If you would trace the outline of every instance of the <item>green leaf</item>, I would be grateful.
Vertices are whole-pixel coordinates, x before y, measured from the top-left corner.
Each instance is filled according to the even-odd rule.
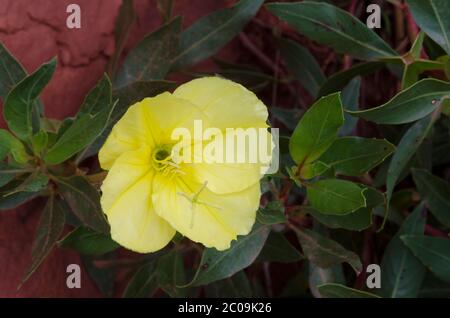
[[[20,184],[14,180],[7,185],[0,193],[0,210],[6,210],[13,209],[25,203],[26,202],[32,200],[40,194],[37,192],[16,192],[11,194]]]
[[[415,21],[423,31],[424,31],[450,55],[450,26],[448,22],[450,19],[450,5],[448,1],[444,0],[406,0],[412,12]]]
[[[341,228],[348,230],[355,231],[360,231],[369,228],[372,224],[371,208],[361,208],[352,213],[345,215],[329,215],[321,213],[311,208],[310,207],[307,211],[318,221],[323,224],[332,229]]]
[[[101,81],[97,84],[95,88],[90,91],[82,105],[74,121],[64,132],[44,157],[45,162],[49,164],[58,164],[65,161],[76,153],[80,151],[96,139],[104,130],[112,112],[114,107],[112,100],[111,84],[106,74]]]
[[[256,217],[259,223],[271,225],[272,224],[284,223],[286,221],[286,217],[284,213],[284,207],[280,201],[270,201],[267,205],[266,207],[259,208]]]
[[[100,196],[98,192],[84,177],[78,176],[74,176],[69,178],[60,178],[56,180],[58,188],[64,199],[71,209],[72,211],[85,225],[98,232],[108,234],[110,229],[100,205]]]
[[[114,81],[114,88],[121,88],[129,85],[137,81],[143,81],[160,80],[165,77],[171,66],[171,61],[178,50],[179,36],[181,29],[181,18],[176,18],[145,37],[127,56]]]
[[[193,280],[188,286],[194,286],[205,285],[218,280],[229,277],[252,264],[258,256],[264,245],[269,233],[269,227],[256,224],[253,230],[248,235],[239,237],[237,241],[233,241],[229,249],[222,251],[218,251],[213,248],[208,248],[204,250],[198,269]]]
[[[386,187],[387,199],[389,203],[394,188],[402,172],[421,144],[427,135],[432,125],[432,117],[429,116],[417,122],[409,128],[400,141],[389,165],[387,174]]]
[[[308,260],[320,267],[325,268],[329,268],[337,264],[344,263],[348,263],[355,271],[358,275],[362,270],[362,264],[358,256],[354,253],[346,249],[338,243],[318,233],[308,229],[301,229],[294,228],[295,231],[302,246],[303,251]]]
[[[398,94],[388,102],[380,106],[366,110],[356,111],[347,111],[353,115],[380,124],[402,124],[412,122],[425,117],[439,107],[445,99],[449,97],[450,91],[450,83],[445,82],[434,79],[424,79],[407,89]]]
[[[314,97],[316,97],[320,87],[326,79],[319,65],[309,51],[297,43],[291,40],[279,39],[278,44],[281,53],[288,67],[290,72],[292,72],[296,79],[298,79],[308,92]]]
[[[318,289],[321,295],[326,298],[381,298],[374,294],[359,290],[355,289],[340,284],[330,283],[329,284],[325,284],[317,286]]]
[[[214,298],[248,298],[252,297],[252,291],[250,283],[244,271],[240,271],[231,277],[209,284],[206,288],[207,297]]]
[[[15,160],[19,163],[23,164],[29,161],[30,157],[27,153],[23,144],[6,130],[0,129],[0,160],[3,160],[10,152]]]
[[[308,1],[295,3],[273,3],[267,5],[268,10],[275,15],[289,24],[302,34],[320,43],[331,47],[338,52],[346,54],[365,60],[371,60],[383,57],[395,56],[398,54],[374,32],[356,18],[347,12],[327,3],[313,2]]]
[[[450,239],[437,237],[432,237],[420,235],[402,235],[401,239],[421,262],[434,274],[439,278],[447,282],[450,282]]]
[[[103,296],[108,297],[113,297],[114,293],[114,289],[116,268],[112,266],[111,267],[101,268],[97,265],[97,261],[109,261],[114,260],[115,256],[113,252],[105,255],[98,257],[86,255],[81,255],[81,259],[83,263],[85,269],[91,279],[99,289]]]
[[[80,226],[65,236],[58,244],[61,247],[73,249],[82,254],[89,255],[102,255],[112,251],[118,248],[119,244],[112,240],[110,235],[105,234],[97,232],[89,228],[82,226]]]
[[[31,140],[33,133],[33,126],[32,119],[33,107],[37,107],[35,101],[36,102],[41,92],[51,79],[56,67],[56,59],[54,59],[49,62],[44,64],[32,74],[28,76],[15,86],[8,95],[5,100],[3,114],[10,130],[18,137],[23,140]]]
[[[174,70],[178,70],[192,64],[205,59],[213,55],[222,47],[236,36],[259,9],[264,0],[242,0],[232,7],[216,11],[198,20],[181,34],[180,41],[180,49],[178,53],[172,60]]]
[[[51,196],[47,202],[41,217],[33,244],[32,249],[32,263],[26,274],[22,280],[22,284],[34,273],[55,245],[64,228],[65,220],[65,215],[58,198]]]
[[[321,156],[336,139],[338,130],[343,123],[343,116],[342,105],[339,92],[321,98],[303,115],[294,132],[290,140],[289,147],[291,155],[296,163],[307,163],[312,162]]]
[[[437,220],[450,229],[450,188],[449,183],[445,180],[433,175],[428,171],[421,169],[412,169],[412,172],[415,183],[421,195],[427,202],[429,210],[433,213]]]
[[[0,41],[0,99],[4,99],[7,95],[9,91],[27,75],[24,69]]]
[[[323,84],[319,91],[318,96],[323,96],[339,91],[345,87],[351,80],[357,76],[369,75],[380,69],[385,66],[385,62],[366,62],[355,65],[348,69],[337,72],[330,76]],[[348,110],[352,108],[347,106],[349,105],[344,104]]]
[[[378,165],[395,151],[395,147],[385,139],[373,139],[358,137],[341,137],[336,140],[318,160],[326,165],[335,169],[336,173],[349,176],[358,176],[368,172]]]
[[[136,81],[127,86],[117,89],[113,91],[113,100],[117,100],[117,103],[113,109],[106,128],[105,128],[100,136],[83,151],[79,154],[76,161],[78,163],[87,158],[97,154],[109,135],[113,127],[122,116],[123,116],[130,106],[138,102],[147,97],[151,97],[175,87],[175,83],[167,81]]]
[[[178,250],[173,250],[167,254],[162,256],[158,259],[157,266],[157,279],[159,287],[163,289],[169,296],[174,297],[186,297],[186,289],[176,287],[179,285],[184,284],[185,280],[185,275],[183,259],[182,255]]]
[[[21,192],[38,192],[44,189],[47,185],[49,181],[49,180],[48,176],[39,171],[36,171],[28,176],[24,181],[17,186],[14,190],[7,194],[5,195],[8,196]]]
[[[308,184],[307,191],[308,198],[313,208],[324,214],[339,215],[343,215],[351,213],[358,209],[366,206],[366,200],[363,193],[367,190],[366,189],[355,183],[346,180],[334,179],[326,179],[324,180],[320,180],[316,182]]]
[[[143,265],[138,270],[131,279],[124,292],[123,295],[124,298],[145,298],[149,297],[158,289],[157,274],[155,262],[151,262]]]
[[[425,228],[426,216],[423,204],[419,204],[404,222],[399,230],[391,240],[387,246],[382,259],[381,266],[381,288],[380,293],[383,297],[396,298],[415,298],[417,297],[425,275],[425,268],[422,264],[403,243],[400,238],[404,234],[423,234]]]
[[[358,76],[351,80],[346,86],[342,92],[342,102],[345,109],[352,111],[356,111],[359,107],[359,102],[361,82],[361,77]],[[353,131],[357,125],[358,119],[345,112],[344,115],[344,122],[343,126],[339,129],[338,135],[341,136],[350,135]]]
[[[115,43],[115,48],[114,53],[111,57],[108,63],[108,73],[113,79],[115,74],[125,45],[128,39],[129,34],[136,20],[136,13],[134,9],[134,5],[133,0],[123,0],[119,10],[119,14],[116,20],[115,25],[114,33]]]
[[[0,162],[0,187],[2,187],[7,184],[11,181],[16,177],[27,172],[29,171],[14,167],[7,164],[3,163]]]
[[[283,234],[276,232],[272,231],[269,235],[264,247],[259,255],[257,260],[263,262],[270,262],[289,263],[296,262],[304,258],[302,254],[289,242]]]
[[[39,155],[43,149],[47,146],[48,142],[48,135],[46,131],[41,129],[39,132],[32,136],[32,138],[31,142],[33,150],[35,154]]]

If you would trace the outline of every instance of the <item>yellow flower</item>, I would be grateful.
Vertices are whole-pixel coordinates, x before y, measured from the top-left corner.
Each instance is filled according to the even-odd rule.
[[[267,132],[267,108],[254,94],[237,83],[217,77],[207,77],[191,81],[179,87],[173,94],[166,92],[155,97],[145,99],[133,105],[115,126],[99,154],[101,167],[109,172],[102,186],[101,204],[111,226],[111,237],[125,248],[144,253],[159,250],[168,244],[177,231],[195,242],[222,250],[229,248],[231,242],[239,235],[248,234],[254,224],[261,194],[259,182],[263,174],[261,162],[254,163],[248,162],[235,163],[221,162],[175,162],[173,158],[174,141],[172,134],[175,129],[183,128],[195,136],[194,121],[201,121],[204,129],[214,127],[224,132],[229,128],[259,128]],[[199,141],[193,137],[192,148]]]

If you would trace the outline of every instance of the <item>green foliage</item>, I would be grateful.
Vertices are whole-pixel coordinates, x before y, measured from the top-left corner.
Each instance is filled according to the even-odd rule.
[[[238,240],[232,243],[230,248],[224,251],[218,251],[213,248],[205,249],[202,255],[198,269],[193,279],[189,284],[189,286],[193,286],[204,285],[224,278],[229,277],[252,264],[256,259],[261,251],[268,236],[269,232],[269,227],[257,224],[256,224],[252,232],[245,236],[238,238]]]
[[[44,63],[30,75],[0,42],[0,98],[3,102],[3,116],[9,130],[0,129],[0,210],[4,213],[38,197],[45,203],[32,247],[31,264],[23,279],[23,283],[37,270],[54,246],[71,249],[81,254],[86,271],[105,296],[115,295],[115,271],[118,266],[125,267],[130,281],[123,292],[123,297],[148,297],[161,294],[173,297],[251,297],[284,296],[351,298],[448,297],[450,293],[450,190],[448,176],[450,145],[449,99],[450,95],[450,8],[447,0],[406,0],[414,20],[403,21],[401,15],[393,16],[395,1],[383,3],[384,27],[375,33],[352,14],[328,1],[276,2],[265,3],[264,13],[260,15],[264,0],[240,0],[232,6],[209,13],[183,29],[182,17],[174,17],[174,0],[155,2],[164,24],[148,34],[129,53],[124,50],[136,22],[136,9],[132,0],[124,0],[119,11],[114,34],[116,45],[105,74],[88,93],[75,116],[58,120],[46,118],[40,96],[55,72],[57,59]],[[256,212],[256,223],[249,235],[239,236],[224,252],[202,247],[178,234],[162,251],[125,260],[116,251],[120,246],[111,237],[108,221],[101,208],[99,189],[106,175],[97,165],[95,157],[112,129],[133,103],[175,88],[181,78],[214,74],[231,79],[254,91],[268,107],[271,124],[280,124],[280,171],[263,179],[261,205]],[[365,264],[381,259],[381,289],[376,291],[364,287]],[[234,39],[233,48],[239,49],[239,59],[231,61],[214,55]],[[213,72],[192,70],[191,66],[212,57],[217,68]],[[395,20],[408,28],[408,35],[392,34],[389,24]],[[270,289],[282,271],[289,283],[279,291]],[[65,225],[71,229],[61,238]],[[422,30],[417,34],[414,23]]]
[[[264,1],[262,0],[240,0],[236,5],[230,8],[217,11],[210,14],[200,19],[182,33],[180,39],[180,48],[178,53],[172,58],[173,69],[179,69],[195,63],[214,54],[223,46],[239,33],[244,26],[256,13]]]

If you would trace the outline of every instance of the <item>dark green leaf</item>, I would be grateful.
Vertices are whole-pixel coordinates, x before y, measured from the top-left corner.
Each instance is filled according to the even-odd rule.
[[[387,191],[387,198],[389,203],[394,188],[402,172],[427,135],[432,125],[432,117],[429,116],[417,122],[409,128],[402,138],[397,147],[397,149],[392,158],[388,168],[386,184]]]
[[[172,251],[162,256],[158,259],[157,266],[157,279],[159,287],[163,289],[169,296],[174,297],[186,297],[186,289],[176,287],[185,283],[185,275],[183,259],[182,254],[176,250],[172,250]]]
[[[40,220],[32,248],[32,263],[22,281],[25,282],[37,269],[55,245],[63,230],[65,222],[65,215],[58,198],[51,196],[48,201],[45,207]]]
[[[309,207],[308,211],[316,220],[330,228],[336,229],[337,228],[341,228],[353,231],[360,231],[369,228],[372,224],[371,208],[361,208],[352,213],[345,215],[329,215],[321,213]]]
[[[87,226],[98,232],[105,233],[109,233],[109,226],[102,211],[100,204],[100,196],[98,192],[84,177],[78,176],[67,178],[60,178],[56,180],[58,188],[66,202],[74,214]]]
[[[320,87],[325,80],[325,78],[320,67],[314,58],[307,49],[304,48],[295,42],[291,40],[279,39],[278,43],[283,57],[286,62],[290,72],[296,77],[310,94],[314,97],[316,97]]]
[[[258,210],[257,215],[257,219],[259,223],[264,224],[274,224],[283,223],[286,221],[286,217],[284,213],[284,207],[281,202],[277,201],[270,201],[267,205],[266,207],[260,208]]]
[[[37,107],[36,102],[41,92],[51,79],[56,67],[56,59],[54,59],[49,62],[44,64],[32,74],[28,76],[15,86],[8,95],[5,100],[3,114],[8,126],[13,133],[22,140],[31,140],[33,132],[33,126],[32,119],[33,107]]]
[[[110,60],[108,64],[108,73],[113,79],[116,72],[118,64],[120,60],[123,50],[128,38],[130,31],[136,20],[136,13],[134,9],[134,5],[133,0],[124,0],[119,10],[119,14],[116,20],[115,25],[114,35],[115,39],[115,48],[114,53]]]
[[[14,189],[5,196],[9,196],[20,192],[38,192],[44,189],[48,183],[50,181],[49,180],[48,176],[44,174],[39,171],[36,171],[28,176],[27,178]]]
[[[201,261],[195,276],[190,285],[196,286],[203,285],[228,277],[247,267],[253,263],[262,249],[269,233],[269,227],[256,224],[253,230],[248,235],[239,237],[237,241],[233,241],[230,248],[224,251],[218,251],[213,248],[205,249],[203,253]]]
[[[295,3],[273,3],[267,5],[268,10],[292,26],[302,34],[320,43],[331,47],[338,52],[351,55],[364,60],[370,60],[382,57],[396,56],[398,54],[374,32],[356,18],[347,12],[327,3],[311,2],[299,2]]]
[[[450,227],[450,187],[447,181],[433,175],[428,171],[421,169],[412,169],[413,177],[416,185],[422,197],[427,201],[429,209],[433,214],[437,220],[447,227]]]
[[[58,243],[60,247],[71,248],[82,254],[91,255],[102,255],[112,251],[118,248],[119,244],[112,240],[110,236],[106,234],[97,232],[89,228],[82,226],[80,226],[68,234],[60,241]]]
[[[146,298],[151,296],[158,288],[157,275],[156,266],[154,262],[150,262],[143,265],[138,270],[131,279],[126,288],[123,294],[123,298]]]
[[[0,187],[2,187],[8,183],[16,177],[27,172],[27,170],[23,170],[19,168],[13,167],[7,164],[3,163],[0,162]]]
[[[424,79],[407,89],[398,94],[388,102],[380,106],[366,110],[354,111],[347,111],[351,114],[379,124],[400,124],[412,122],[425,117],[439,107],[445,99],[449,97],[450,91],[450,83],[445,82],[434,79]]]
[[[371,74],[385,66],[385,62],[368,62],[364,63],[361,63],[351,67],[351,68],[335,73],[327,79],[320,89],[318,95],[319,97],[327,95],[338,91],[344,88],[351,80],[357,76],[361,76]],[[344,104],[346,106],[346,109],[352,109]]]
[[[331,266],[345,262],[349,264],[355,271],[358,275],[362,270],[362,264],[358,256],[354,253],[345,249],[345,248],[338,243],[318,233],[308,229],[294,229],[298,237],[304,253],[308,260],[320,267],[325,268],[330,268]]]
[[[18,62],[0,41],[0,99],[4,99],[12,88],[24,78],[26,77],[26,73],[22,66]]]
[[[359,106],[359,101],[361,82],[361,77],[358,76],[351,80],[346,86],[342,92],[342,102],[345,109],[352,111],[358,110]],[[344,115],[344,123],[337,134],[341,136],[350,135],[356,127],[358,119],[345,112]]]
[[[160,80],[165,77],[171,66],[171,61],[177,52],[178,48],[179,36],[181,28],[181,18],[177,18],[146,36],[127,56],[122,67],[120,68],[114,83],[114,88],[121,88],[129,85],[137,81],[143,81]]]
[[[81,255],[82,262],[89,276],[101,292],[103,296],[108,297],[113,297],[114,290],[114,286],[115,274],[116,271],[114,267],[100,268],[97,266],[96,262],[106,260],[113,260],[115,257],[114,253],[110,253],[99,257],[94,257],[86,255]]]
[[[258,261],[267,262],[274,262],[287,263],[296,262],[304,258],[300,252],[289,242],[283,234],[276,232],[272,231],[269,236],[259,256],[258,257]]]
[[[223,46],[236,36],[253,16],[254,16],[264,1],[265,0],[242,0],[233,7],[216,11],[198,20],[181,34],[180,41],[180,49],[178,53],[172,60],[173,65],[173,69],[177,70],[205,59],[214,54]]]
[[[318,160],[326,165],[335,169],[336,173],[351,176],[358,176],[368,172],[381,163],[387,157],[395,151],[395,147],[385,139],[373,139],[358,137],[341,137],[336,140]]]
[[[324,284],[317,287],[321,295],[326,298],[381,298],[374,294],[359,290],[355,289],[339,284],[329,283],[331,284]]]
[[[240,271],[231,277],[226,279],[221,280],[208,285],[206,288],[207,297],[216,298],[248,298],[252,297],[252,291],[250,283],[244,271]]]
[[[411,298],[417,297],[423,280],[425,275],[425,268],[423,265],[401,241],[400,236],[407,234],[423,234],[426,220],[426,216],[422,203],[406,219],[397,233],[391,240],[385,250],[381,264],[381,288],[380,292],[383,297],[396,298],[406,297]]]
[[[80,151],[96,139],[104,131],[114,107],[112,100],[111,84],[106,74],[101,81],[97,84],[95,88],[90,91],[80,109],[74,121],[64,132],[43,158],[49,164],[58,164],[65,161],[76,153]]]
[[[13,181],[7,185],[0,193],[0,210],[6,210],[13,209],[38,196],[40,194],[37,192],[18,192],[11,194],[20,184]]]
[[[438,237],[432,237],[420,235],[402,235],[401,239],[421,262],[432,272],[439,278],[447,282],[450,282],[450,239]]]
[[[343,123],[343,114],[342,105],[339,92],[319,99],[303,116],[297,126],[290,140],[289,147],[291,155],[296,163],[307,163],[312,162],[321,156],[336,139],[338,130]]]
[[[423,30],[450,55],[450,26],[448,22],[450,19],[450,3],[445,0],[406,0],[412,12],[415,21],[420,27]]]
[[[361,208],[366,206],[366,200],[363,193],[367,190],[366,189],[355,183],[346,180],[334,179],[327,179],[323,180],[320,180],[316,182],[308,184],[307,189],[308,197],[313,208],[324,214],[339,215],[343,215],[351,213]]]

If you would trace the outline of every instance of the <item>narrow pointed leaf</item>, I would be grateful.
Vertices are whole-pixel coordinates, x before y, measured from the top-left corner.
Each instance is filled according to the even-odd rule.
[[[36,102],[41,92],[51,79],[56,67],[56,59],[54,59],[49,62],[44,64],[32,74],[26,77],[11,90],[5,100],[3,114],[10,130],[18,137],[23,140],[31,139],[33,132],[33,107],[37,107]]]
[[[404,222],[399,230],[389,243],[384,253],[381,264],[381,288],[380,293],[383,297],[396,298],[413,298],[417,297],[425,275],[425,268],[423,265],[404,244],[400,238],[403,235],[423,234],[426,220],[426,216],[423,204],[420,204],[408,217]]]
[[[276,3],[268,4],[267,9],[281,19],[285,21],[301,33],[317,42],[331,47],[338,52],[351,55],[364,60],[372,60],[382,57],[395,56],[398,54],[374,32],[356,18],[347,12],[332,5],[321,2],[307,2],[287,3]]]
[[[294,229],[297,235],[305,255],[309,260],[318,266],[324,268],[329,268],[334,265],[346,262],[354,269],[357,274],[361,272],[362,268],[362,264],[360,258],[355,253],[348,250],[338,243],[318,233],[308,229]]]
[[[380,106],[365,110],[347,112],[353,115],[379,124],[400,124],[409,123],[425,117],[439,107],[445,99],[449,98],[450,94],[450,83],[434,79],[425,79],[418,82],[414,85],[398,94],[388,102]]]
[[[450,186],[448,182],[438,177],[423,169],[413,169],[412,172],[415,183],[422,197],[427,201],[429,209],[439,222],[440,222],[448,228],[450,228]]]
[[[172,60],[174,70],[178,70],[192,64],[207,58],[215,53],[238,34],[247,23],[256,13],[265,0],[242,0],[232,7],[216,11],[198,20],[181,34],[180,41],[180,48],[178,53]]]
[[[450,283],[450,239],[446,238],[425,236],[421,235],[402,235],[401,239],[409,248],[418,259],[435,275],[442,280]]]

